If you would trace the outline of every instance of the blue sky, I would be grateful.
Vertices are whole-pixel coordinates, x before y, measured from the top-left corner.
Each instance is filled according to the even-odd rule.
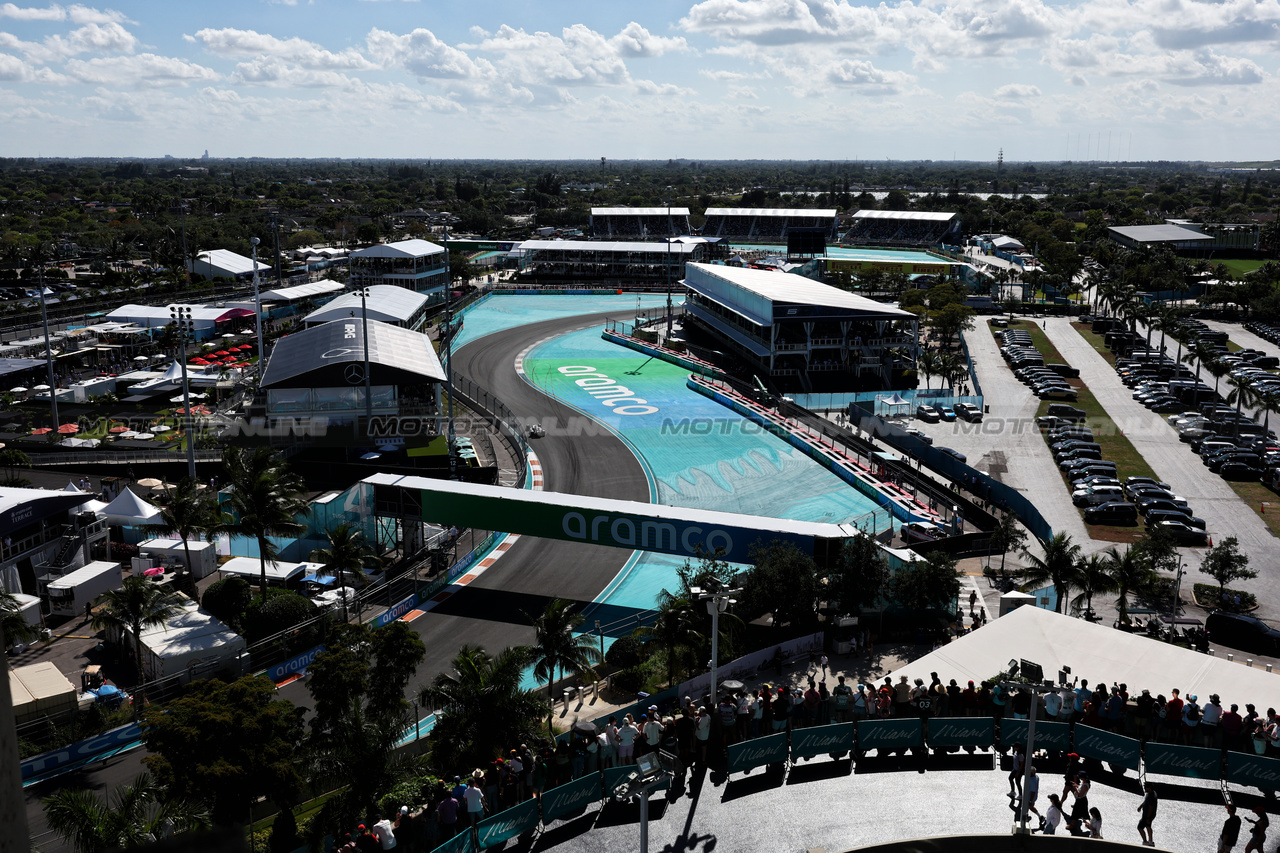
[[[894,0],[863,4],[841,0],[651,0],[645,3],[400,0],[170,0],[110,5],[0,3],[0,155],[211,156],[522,158],[992,159],[1001,147],[1007,160],[1108,159],[1269,160],[1276,156],[1280,0],[951,0]]]

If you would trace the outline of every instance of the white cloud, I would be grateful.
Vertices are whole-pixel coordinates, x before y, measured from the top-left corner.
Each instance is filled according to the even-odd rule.
[[[997,99],[1006,100],[1021,100],[1040,97],[1043,94],[1037,86],[1025,84],[1007,84],[996,89],[994,95]]]
[[[856,87],[865,91],[882,93],[897,92],[914,80],[911,75],[901,72],[883,70],[875,67],[872,63],[860,60],[843,59],[826,65],[818,70],[819,79],[831,85],[846,87]],[[801,69],[800,76],[806,79],[809,75],[808,70]]]
[[[0,31],[0,47],[21,52],[30,60],[41,63],[48,63],[85,53],[131,53],[137,45],[137,39],[117,22],[104,24],[90,23],[71,31],[67,36],[55,35],[45,38],[43,42],[22,41],[10,33]]]
[[[418,77],[463,80],[492,80],[498,76],[492,64],[484,60],[474,61],[467,53],[441,41],[429,30],[420,28],[401,36],[374,27],[366,39],[367,48],[371,56],[384,66],[402,66]]]
[[[56,73],[45,67],[32,65],[13,55],[0,53],[0,81],[19,83],[57,84],[66,82],[65,76]]]
[[[367,70],[376,67],[356,49],[349,49],[336,53],[326,50],[313,42],[298,38],[283,39],[251,30],[225,29],[201,29],[193,37],[212,53],[228,56],[240,56],[260,58],[272,57],[291,62],[309,69],[352,70]]]
[[[61,6],[55,5],[46,8],[26,7],[20,7],[13,3],[9,2],[0,5],[0,17],[9,18],[22,21],[64,21],[67,16],[66,11]]]
[[[102,10],[77,4],[70,7],[68,11],[68,17],[73,23],[84,24],[92,24],[119,23],[128,22],[128,18],[120,12],[113,10]]]
[[[615,46],[601,34],[580,23],[562,29],[560,37],[541,31],[531,33],[504,25],[478,46],[478,50],[500,54],[499,63],[504,70],[516,73],[524,84],[564,86],[589,85],[621,85],[630,81],[628,71]]]
[[[689,49],[686,40],[681,37],[661,37],[652,35],[646,28],[633,21],[629,23],[616,35],[609,40],[620,55],[636,58],[658,57],[668,52],[683,52]]]
[[[106,86],[165,86],[217,80],[220,75],[211,69],[183,59],[145,53],[134,56],[106,57],[84,60],[70,60],[66,65],[67,74],[81,82]]]

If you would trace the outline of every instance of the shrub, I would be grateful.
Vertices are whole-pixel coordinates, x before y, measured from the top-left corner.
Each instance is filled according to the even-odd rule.
[[[626,669],[638,666],[644,659],[641,641],[633,635],[627,635],[616,640],[608,649],[605,656],[605,663],[620,669]]]
[[[386,815],[396,815],[400,807],[407,805],[412,810],[428,801],[433,790],[439,781],[438,777],[428,774],[423,774],[400,782],[378,801],[381,814]]]
[[[614,675],[612,682],[616,689],[629,693],[634,693],[642,690],[648,675],[643,666],[637,665],[622,670]]]
[[[234,629],[239,629],[245,610],[252,600],[252,590],[248,582],[243,577],[231,576],[220,579],[209,586],[201,599],[201,606],[217,618]]]

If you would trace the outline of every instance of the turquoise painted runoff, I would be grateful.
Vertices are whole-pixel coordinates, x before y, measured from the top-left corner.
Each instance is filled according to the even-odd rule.
[[[641,309],[651,309],[666,305],[666,293],[653,293],[610,295],[506,295],[495,293],[464,311],[464,326],[453,344],[456,349],[487,335],[546,320],[565,318],[608,311],[617,311],[618,319],[633,323],[638,295]],[[484,385],[485,377],[469,377]],[[674,298],[677,305],[683,300],[678,293]]]

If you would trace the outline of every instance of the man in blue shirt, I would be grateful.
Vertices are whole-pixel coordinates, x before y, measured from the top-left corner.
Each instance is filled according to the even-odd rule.
[[[1090,700],[1092,693],[1088,688],[1088,680],[1082,679],[1079,687],[1075,690],[1076,695],[1073,721],[1077,722],[1083,717],[1085,708],[1085,703]]]

